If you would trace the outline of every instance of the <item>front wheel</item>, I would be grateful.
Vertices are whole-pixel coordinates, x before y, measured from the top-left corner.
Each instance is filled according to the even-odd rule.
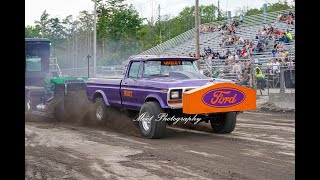
[[[210,120],[210,123],[214,133],[222,133],[220,134],[231,133],[235,128],[236,123],[236,119],[237,115],[236,112],[229,112],[225,113],[219,114],[214,119]]]
[[[158,139],[164,137],[165,137],[166,133],[166,123],[167,122],[158,120],[158,116],[160,113],[164,113],[164,110],[163,110],[158,102],[154,102],[150,101],[151,102],[147,102],[141,107],[138,120],[139,120],[139,125],[141,134],[145,137],[151,139]]]

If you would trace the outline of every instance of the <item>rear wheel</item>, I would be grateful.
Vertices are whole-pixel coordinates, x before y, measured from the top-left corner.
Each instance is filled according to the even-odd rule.
[[[164,121],[160,121],[158,120],[158,116],[160,113],[164,113],[164,110],[163,110],[158,102],[154,102],[150,101],[152,102],[147,102],[141,107],[139,115],[139,125],[140,131],[142,135],[143,136],[147,138],[153,139],[165,137],[166,133],[166,124],[168,124]]]
[[[31,92],[26,92],[25,95],[25,112],[30,112],[32,109],[32,99],[30,93]]]
[[[211,120],[210,119],[210,123],[214,133],[222,133],[220,134],[227,133],[231,133],[235,128],[236,123],[236,119],[237,115],[236,112],[228,112],[226,113],[220,114],[216,116],[217,117]]]
[[[55,84],[54,87],[54,110],[53,115],[54,113],[54,119],[57,121],[64,121],[65,119],[64,99],[65,93],[65,86],[62,84]]]
[[[54,119],[58,121],[64,121],[65,119],[64,103],[65,102],[59,101],[61,102],[57,102],[55,105],[53,115],[54,113]]]
[[[93,114],[94,122],[97,124],[105,124],[108,118],[108,109],[109,107],[105,105],[103,98],[96,98],[95,101],[94,106],[94,110]]]

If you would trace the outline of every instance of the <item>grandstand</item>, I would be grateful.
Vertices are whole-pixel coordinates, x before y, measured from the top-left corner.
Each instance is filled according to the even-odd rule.
[[[293,37],[293,40],[289,43],[285,43],[286,49],[290,56],[290,58],[294,59],[295,49],[295,43],[294,39],[295,35],[295,24],[287,24],[285,21],[277,22],[276,21],[278,14],[285,14],[290,11],[294,13],[296,11],[293,9],[289,9],[287,10],[272,12],[267,14],[267,20],[266,22],[264,14],[253,15],[245,17],[242,25],[238,26],[235,31],[235,35],[244,39],[251,40],[254,44],[258,43],[256,37],[258,30],[265,26],[271,24],[274,29],[278,28],[281,31],[289,31]],[[189,54],[194,54],[196,51],[196,44],[195,29],[192,29],[176,37],[154,47],[146,51],[141,53],[141,55],[153,54],[160,55],[174,55],[189,56]],[[217,52],[221,53],[223,49],[225,50],[229,49],[234,50],[236,46],[229,46],[225,47],[221,46],[223,35],[218,31],[211,31],[207,32],[200,32],[200,54],[204,52],[204,48],[210,47],[213,52]],[[250,60],[252,63],[262,65],[262,69],[265,71],[268,60],[272,60],[274,58],[272,52],[274,41],[270,40],[266,48],[263,52],[257,53],[251,53],[251,57],[248,59],[239,59],[242,60]],[[220,71],[221,68],[224,68],[226,60],[214,59],[212,64],[207,61],[207,57],[205,57],[201,64],[200,69],[206,72],[208,76],[213,76],[214,71]],[[226,21],[214,22],[204,25],[211,25],[218,26],[226,22]],[[228,73],[228,76],[224,77],[225,78],[236,79],[236,73]],[[275,87],[274,77],[272,77],[273,81],[272,83]]]

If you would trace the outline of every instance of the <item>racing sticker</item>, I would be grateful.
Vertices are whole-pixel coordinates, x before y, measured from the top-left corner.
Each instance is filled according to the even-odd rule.
[[[208,106],[221,108],[230,107],[237,105],[244,101],[245,97],[245,94],[241,91],[237,89],[231,88],[217,88],[219,89],[214,89],[206,93],[202,96],[202,100],[204,104],[208,105]]]
[[[170,66],[178,65],[182,65],[182,61],[161,61],[161,65]]]
[[[227,83],[223,82],[224,83],[210,83],[183,93],[182,96],[183,113],[190,114],[206,114],[222,112],[234,112],[248,110],[256,110],[256,90],[248,88],[231,83]]]

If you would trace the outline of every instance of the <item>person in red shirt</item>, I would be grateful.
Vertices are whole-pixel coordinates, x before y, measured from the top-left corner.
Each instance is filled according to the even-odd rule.
[[[242,57],[247,51],[244,45],[243,48],[240,54],[240,57]]]
[[[293,24],[293,19],[290,14],[287,20],[287,24]]]
[[[279,38],[281,35],[281,31],[277,28],[276,27],[275,34],[275,38]]]

